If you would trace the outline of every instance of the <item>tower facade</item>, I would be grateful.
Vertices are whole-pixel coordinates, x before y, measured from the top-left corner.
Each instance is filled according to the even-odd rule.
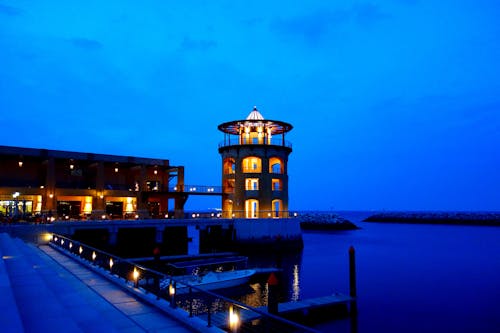
[[[292,150],[291,143],[285,140],[285,134],[293,128],[291,124],[282,121],[266,120],[255,106],[246,119],[227,122],[219,125],[218,129],[224,133],[224,141],[219,144],[219,152],[222,158],[222,186],[223,190],[222,201],[223,216],[230,218],[271,218],[288,217],[288,177],[287,173],[288,157]]]

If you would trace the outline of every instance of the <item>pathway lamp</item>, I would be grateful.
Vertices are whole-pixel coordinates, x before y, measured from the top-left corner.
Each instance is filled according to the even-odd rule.
[[[138,284],[139,272],[136,267],[134,267],[133,276],[134,284],[135,288],[138,288]]]
[[[236,332],[238,328],[239,324],[239,316],[237,312],[235,310],[233,305],[230,305],[229,310],[229,327],[231,332]]]
[[[93,251],[92,255],[92,259],[94,262],[97,256],[95,251]]]
[[[72,242],[70,242],[69,245],[69,249],[71,250],[73,246]]]
[[[169,291],[170,303],[171,307],[175,308],[175,297],[176,289],[175,280],[173,283],[171,279],[169,285]]]
[[[109,262],[109,266],[111,272],[112,270],[112,268],[114,264],[112,257],[111,259],[110,257]]]
[[[81,245],[79,248],[79,254],[81,255],[83,251],[83,247]]]

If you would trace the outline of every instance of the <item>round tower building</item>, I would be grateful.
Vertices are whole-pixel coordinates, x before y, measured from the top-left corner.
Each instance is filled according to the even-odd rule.
[[[285,134],[293,128],[291,124],[282,121],[266,120],[255,106],[246,119],[227,122],[219,125],[218,129],[224,133],[224,141],[219,144],[219,152],[222,158],[222,186],[223,190],[222,201],[223,216],[230,218],[271,218],[288,217],[288,177],[287,172],[288,156],[292,150],[291,143],[285,140]]]

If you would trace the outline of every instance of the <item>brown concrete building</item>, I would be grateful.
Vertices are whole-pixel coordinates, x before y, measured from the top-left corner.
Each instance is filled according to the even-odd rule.
[[[265,218],[288,217],[288,179],[287,170],[288,156],[292,150],[291,144],[285,140],[285,134],[292,129],[292,125],[285,122],[265,119],[255,107],[245,120],[238,120],[219,124],[218,129],[224,133],[224,140],[219,146],[219,152],[222,157],[222,201],[223,215],[227,217],[248,218]]]
[[[25,217],[38,215],[63,219],[102,218],[165,218],[169,211],[174,211],[176,216],[182,217],[187,195],[184,191],[184,166],[170,166],[169,160],[51,150],[0,146],[0,216]],[[173,207],[169,207],[170,198],[173,202]]]

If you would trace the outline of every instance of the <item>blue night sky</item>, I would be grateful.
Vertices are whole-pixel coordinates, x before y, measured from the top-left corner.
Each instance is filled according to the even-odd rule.
[[[358,209],[469,210],[500,210],[500,22],[500,4],[496,1],[425,0],[333,1],[289,1],[285,2],[253,1],[101,1],[0,1],[0,145],[7,145],[170,159],[170,164],[186,166],[186,185],[219,185],[221,181],[221,160],[216,147],[223,138],[217,124],[246,117],[255,104],[266,119],[284,120],[295,126],[288,136],[294,147],[289,160],[290,210]],[[186,208],[220,207],[219,198],[190,198]]]

